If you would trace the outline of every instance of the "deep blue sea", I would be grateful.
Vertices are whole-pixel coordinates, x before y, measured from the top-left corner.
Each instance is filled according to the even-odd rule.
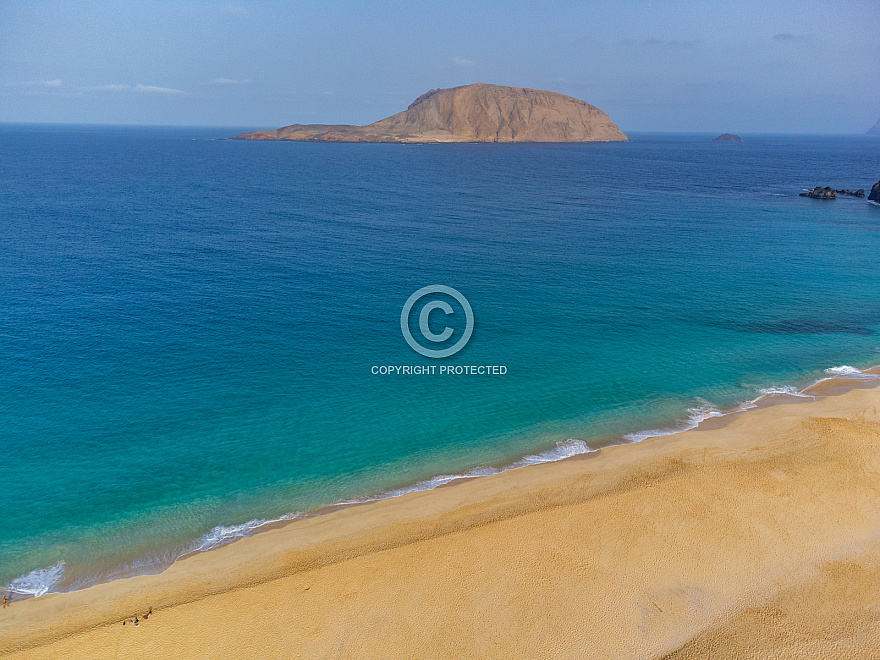
[[[880,362],[880,207],[862,199],[810,200],[797,194],[816,185],[869,189],[880,177],[880,139],[867,137],[745,135],[743,144],[712,143],[713,135],[633,134],[629,143],[401,145],[216,141],[246,129],[1,125],[0,140],[0,584],[18,594],[69,589],[116,577],[160,570],[183,553],[211,548],[273,520],[343,501],[384,494],[480,467],[482,472],[645,437],[753,400],[767,387],[804,386],[843,364],[861,368]],[[464,349],[445,360],[422,357],[401,336],[401,310],[411,293],[427,285],[451,286],[467,298],[474,313],[473,335]],[[427,318],[432,333],[453,328],[453,344],[465,329],[460,307],[451,316],[436,308]],[[374,374],[373,366],[436,366],[435,374]],[[504,366],[505,374],[439,374],[440,367]]]

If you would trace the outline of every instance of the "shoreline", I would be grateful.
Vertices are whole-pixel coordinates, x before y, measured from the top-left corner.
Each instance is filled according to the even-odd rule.
[[[591,457],[608,448],[640,443],[649,440],[680,434],[697,428],[708,429],[721,428],[735,416],[752,409],[784,404],[807,403],[823,396],[836,396],[851,389],[880,386],[880,364],[861,369],[845,365],[824,369],[825,376],[800,389],[792,385],[774,386],[759,390],[759,396],[722,410],[711,405],[688,409],[689,417],[676,419],[671,426],[619,435],[593,447],[575,437],[556,442],[555,447],[518,457],[512,461],[476,466],[460,473],[436,475],[386,491],[370,493],[320,506],[312,510],[291,512],[273,519],[252,519],[239,524],[218,525],[179,550],[174,559],[137,572],[118,570],[87,584],[57,591],[51,590],[57,580],[44,591],[36,593],[33,577],[40,581],[44,575],[63,572],[64,561],[52,566],[35,569],[17,578],[1,590],[14,602],[56,594],[75,593],[101,585],[139,577],[160,575],[177,563],[274,529],[282,528],[301,520],[330,514],[340,510],[420,492],[444,488],[482,477],[492,476],[525,467]],[[16,582],[27,584],[31,592],[15,591]]]
[[[648,495],[653,488],[667,488],[674,498],[649,498],[648,508],[669,508],[668,501],[688,500],[704,488],[715,489],[694,466],[716,470],[720,479],[739,469],[747,480],[775,478],[773,470],[750,474],[751,463],[784,459],[813,478],[830,479],[814,471],[812,451],[823,446],[821,420],[831,420],[861,443],[860,433],[873,434],[880,404],[880,368],[874,367],[858,378],[830,376],[801,391],[810,396],[734,412],[692,429],[652,438],[652,442],[614,445],[579,456],[591,460],[561,460],[497,473],[486,479],[465,478],[451,481],[457,488],[441,487],[334,509],[324,514],[285,523],[230,544],[177,561],[162,573],[106,582],[82,590],[17,601],[0,616],[0,653],[31,649],[37,658],[57,645],[85,643],[94,657],[103,657],[92,646],[91,636],[115,638],[118,624],[132,613],[152,607],[158,618],[170,618],[185,610],[219,607],[234,593],[275,590],[325,572],[349,571],[363,561],[377,562],[392,574],[417,570],[421,564],[400,564],[393,556],[410,554],[426,544],[442,545],[446,554],[469,549],[465,557],[482,556],[489,545],[474,541],[502,525],[539,547],[547,563],[558,553],[556,544],[534,537],[525,519],[563,515],[570,510],[591,510],[613,502],[592,524],[633,525],[632,517],[615,514],[628,497]],[[806,523],[816,537],[799,550],[791,549],[762,569],[778,573],[779,588],[765,594],[753,576],[741,585],[734,600],[720,598],[725,606],[701,613],[698,621],[659,636],[668,652],[674,651],[670,639],[694,640],[725,612],[741,611],[815,574],[816,556],[830,562],[869,549],[879,540],[877,522],[867,511],[877,510],[875,499],[869,502],[860,481],[856,500],[851,492],[836,492],[857,478],[845,470],[846,484],[831,485],[829,504],[868,502],[858,520],[842,515],[851,525],[842,536],[838,522],[811,515]],[[794,512],[820,505],[799,496],[766,526],[779,525],[788,536],[800,533],[790,524],[806,524]],[[670,509],[685,542],[704,532]],[[784,435],[795,426],[820,437],[811,446]],[[700,488],[675,490],[673,482],[688,477]],[[494,551],[514,554],[518,549],[495,538]],[[880,443],[869,442],[860,452],[880,451]],[[310,589],[307,583],[287,594],[298,597]],[[722,507],[716,515],[736,515],[735,508]],[[647,540],[635,535],[632,543],[643,548]],[[359,573],[359,585],[372,578]],[[637,548],[620,547],[627,556]],[[841,457],[849,456],[847,447],[840,447]],[[805,481],[806,493],[817,484]],[[648,554],[627,562],[647,561]],[[150,620],[150,630],[162,625]],[[728,493],[717,490],[721,501]],[[604,568],[612,571],[616,560]],[[607,588],[596,596],[607,597]],[[734,546],[742,540],[734,534]],[[796,519],[789,522],[786,510]]]

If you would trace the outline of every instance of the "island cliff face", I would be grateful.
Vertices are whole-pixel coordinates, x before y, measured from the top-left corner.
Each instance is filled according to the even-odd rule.
[[[554,92],[479,83],[460,87],[432,90],[417,98],[405,111],[365,126],[342,125],[296,124],[273,130],[244,133],[235,138],[245,140],[286,140],[320,142],[376,142],[409,143],[466,142],[566,142],[627,141],[627,137],[604,112],[586,102]]]
[[[870,135],[880,135],[880,120],[878,120],[878,121],[873,127],[869,129],[866,133]]]

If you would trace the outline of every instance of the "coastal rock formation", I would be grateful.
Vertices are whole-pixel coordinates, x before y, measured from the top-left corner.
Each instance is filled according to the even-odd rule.
[[[868,200],[880,203],[880,181],[873,185],[870,193],[868,196]]]
[[[880,135],[880,120],[878,120],[878,121],[873,127],[869,129],[866,133],[872,135]]]
[[[713,141],[730,142],[743,142],[742,138],[736,135],[728,133],[724,133],[713,140]]]
[[[624,141],[628,139],[606,113],[584,101],[550,91],[478,83],[460,87],[432,90],[417,98],[405,111],[365,126],[308,124],[295,124],[274,130],[248,132],[234,138],[245,140],[287,140],[321,142],[375,142],[408,143],[465,142],[569,142]]]
[[[815,199],[821,199],[825,200],[830,199],[836,199],[837,195],[837,191],[829,187],[824,187],[817,186],[812,191],[800,193],[800,197],[807,197]]]
[[[825,187],[817,186],[811,191],[800,193],[800,197],[806,197],[818,199],[835,199],[837,195],[841,195],[861,198],[865,196],[865,189],[859,189],[855,191],[848,189],[833,189],[829,187]]]

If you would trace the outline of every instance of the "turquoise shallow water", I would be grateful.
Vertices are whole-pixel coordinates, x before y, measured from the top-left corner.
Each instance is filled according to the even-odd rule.
[[[880,140],[864,137],[748,136],[743,144],[713,144],[709,135],[633,135],[630,143],[566,145],[334,145],[216,141],[244,129],[24,126],[0,125],[0,380],[0,534],[0,581],[23,592],[68,589],[132,573],[159,570],[182,553],[227,541],[265,520],[484,466],[505,465],[574,437],[592,448],[647,429],[667,429],[694,413],[728,409],[774,386],[810,383],[831,366],[880,363],[880,207],[851,197],[825,203],[796,196],[814,185],[867,188],[880,177]],[[463,351],[441,362],[410,350],[400,333],[400,311],[409,294],[431,283],[452,286],[468,297],[476,318],[473,336]],[[491,376],[382,376],[371,373],[373,365],[506,365],[507,374]],[[461,314],[430,321],[437,333],[448,323],[459,337]]]

